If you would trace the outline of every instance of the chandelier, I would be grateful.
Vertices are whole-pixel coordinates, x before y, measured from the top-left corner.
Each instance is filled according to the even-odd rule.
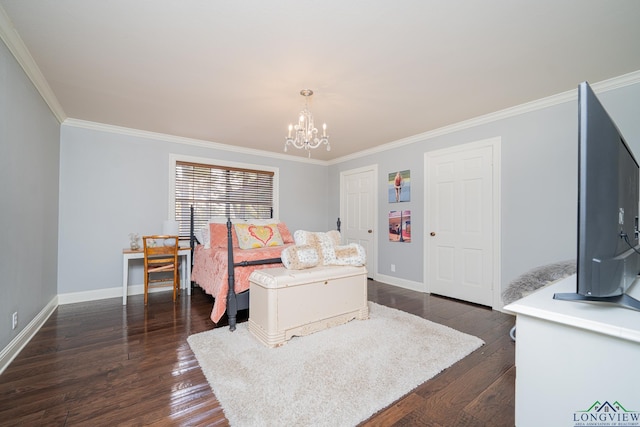
[[[321,136],[318,135],[318,130],[314,125],[314,120],[312,115],[308,108],[308,99],[314,92],[309,89],[304,89],[299,92],[305,98],[305,107],[300,113],[297,125],[290,124],[288,128],[288,135],[285,144],[284,151],[287,152],[288,146],[291,145],[298,149],[303,149],[307,150],[309,159],[311,156],[311,149],[317,148],[322,144],[327,145],[327,151],[330,151],[329,137],[326,132],[326,122],[323,126]]]

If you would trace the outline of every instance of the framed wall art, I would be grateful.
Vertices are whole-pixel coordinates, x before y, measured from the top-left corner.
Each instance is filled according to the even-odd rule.
[[[388,183],[388,199],[389,203],[407,202],[410,201],[410,191],[411,187],[410,170],[404,170],[390,173]]]
[[[389,241],[396,242],[411,242],[411,210],[399,210],[397,211],[393,210],[389,212],[388,222],[389,220]]]

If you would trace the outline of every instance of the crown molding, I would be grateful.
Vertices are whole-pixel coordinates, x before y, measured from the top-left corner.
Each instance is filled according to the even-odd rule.
[[[567,102],[575,101],[577,97],[577,90],[572,90],[498,111],[419,134],[384,144],[346,156],[331,160],[329,164],[336,164],[389,150],[419,142],[423,142],[437,137],[512,117],[561,104]],[[596,93],[600,93],[621,88],[635,84],[640,83],[640,70],[592,84],[590,85]]]
[[[592,87],[596,93],[609,91],[621,88],[635,84],[640,83],[640,70],[636,71],[632,72],[603,81],[591,84],[591,88]],[[572,91],[575,93],[577,91]],[[574,97],[577,98],[577,95]]]
[[[17,32],[10,19],[3,8],[0,5],[0,37],[24,71],[59,122],[62,123],[67,117],[63,109],[35,61],[31,55],[23,41]]]
[[[62,124],[64,126],[93,130],[140,138],[157,140],[167,142],[187,145],[210,149],[214,149],[246,155],[253,155],[262,157],[266,157],[289,161],[295,161],[310,164],[327,165],[327,161],[299,157],[267,151],[236,146],[209,141],[153,132],[130,128],[94,122],[71,118],[66,118]]]

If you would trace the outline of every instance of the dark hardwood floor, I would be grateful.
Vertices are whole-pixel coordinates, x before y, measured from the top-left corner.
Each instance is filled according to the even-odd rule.
[[[173,305],[170,293],[151,293],[148,308],[144,308],[142,295],[130,297],[127,306],[122,306],[120,298],[59,306],[42,328],[0,377],[0,425],[41,426],[100,426],[143,425],[224,426],[228,423],[186,340],[189,335],[215,327],[209,319],[213,299],[196,287],[190,298],[183,297]],[[487,344],[364,422],[364,426],[514,426],[515,346],[507,334],[515,321],[512,316],[474,305],[369,281],[369,300],[405,311],[479,337]],[[252,391],[248,383],[247,395]]]

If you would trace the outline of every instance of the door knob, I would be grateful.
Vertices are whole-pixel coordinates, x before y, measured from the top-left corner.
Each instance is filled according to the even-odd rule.
[[[370,234],[373,232],[370,228],[368,231],[369,235]]]
[[[434,232],[430,232],[430,236],[432,236],[432,237],[436,235],[436,233]]]

